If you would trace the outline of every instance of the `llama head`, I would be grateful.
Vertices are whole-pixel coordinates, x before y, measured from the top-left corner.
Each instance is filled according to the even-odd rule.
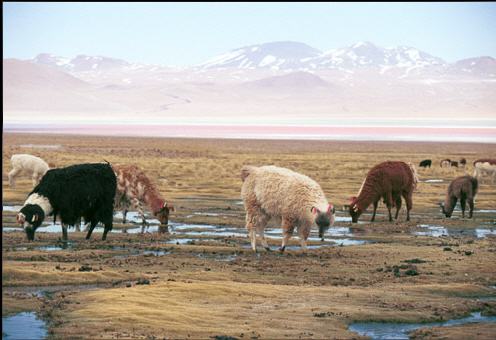
[[[452,212],[449,211],[449,208],[447,212],[446,208],[445,203],[439,203],[439,205],[441,208],[442,213],[448,218],[451,218]]]
[[[352,218],[352,223],[357,223],[358,221],[359,216],[362,214],[362,211],[360,207],[356,202],[356,197],[352,197],[350,206],[349,207],[349,214]]]
[[[169,214],[174,211],[174,206],[169,205],[167,204],[169,203],[165,202],[163,203],[162,203],[158,211],[154,212],[154,214],[161,223],[161,224],[166,225],[168,224]]]
[[[323,239],[324,234],[329,228],[333,226],[335,219],[335,210],[333,206],[329,205],[327,209],[327,211],[322,211],[317,208],[314,206],[311,208],[311,212],[315,215],[315,222],[317,225],[319,229],[319,238]]]
[[[22,226],[26,233],[28,240],[33,241],[34,239],[36,228],[40,227],[45,217],[44,210],[38,205],[34,204],[26,204],[19,212],[16,217],[19,224]]]

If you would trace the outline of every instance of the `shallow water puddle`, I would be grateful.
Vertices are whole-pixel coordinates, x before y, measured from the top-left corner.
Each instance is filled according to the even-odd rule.
[[[9,317],[2,317],[2,339],[8,340],[13,339],[43,339],[47,336],[46,323],[38,318],[34,312],[25,312]]]
[[[15,213],[19,212],[22,207],[23,206],[18,205],[12,206],[7,206],[3,205],[3,211],[17,212]]]
[[[465,229],[459,228],[447,228],[443,226],[426,224],[421,224],[416,226],[419,228],[425,228],[425,231],[415,231],[411,233],[415,235],[438,237],[449,236],[470,236],[480,238],[484,238],[490,235],[496,235],[496,229],[488,227],[488,228]]]
[[[16,315],[8,317],[2,317],[2,340],[23,340],[34,339],[39,340],[47,338],[47,323],[44,321],[38,318],[35,312],[23,312]],[[36,286],[26,287],[2,287],[2,290],[19,292],[23,294],[41,297],[42,296],[49,296],[56,293],[68,290],[87,290],[101,287],[105,287],[105,284],[95,284],[93,285],[61,286],[46,286],[40,287]]]
[[[236,228],[225,226],[194,224],[186,224],[170,222],[167,232],[174,237],[164,243],[169,244],[187,245],[200,241],[219,241],[219,239],[234,237],[249,238],[248,232],[243,228]],[[371,242],[362,240],[353,240],[353,236],[364,236],[366,231],[351,224],[351,217],[344,213],[335,215],[336,223],[351,225],[351,227],[343,226],[334,226],[325,233],[324,242],[320,242],[317,230],[312,230],[308,239],[320,243],[307,246],[309,250],[329,246],[339,246],[360,245]],[[471,236],[479,238],[496,235],[496,228],[487,228],[483,227],[471,230],[448,228],[438,225],[421,224],[417,227],[425,230],[412,232],[411,234],[436,237],[449,236]],[[164,233],[163,227],[157,219],[146,216],[148,225],[142,226],[142,221],[137,211],[129,211],[127,215],[127,222],[137,226],[124,225],[116,221],[113,225],[121,227],[115,229],[110,233],[125,233],[129,234],[148,233]],[[38,232],[61,233],[61,227],[60,222],[54,223],[47,223],[38,229]],[[272,239],[282,239],[282,230],[272,227],[265,229],[265,237]],[[71,242],[58,246],[46,246],[37,249],[49,251],[54,251],[71,248]],[[137,256],[141,254],[166,255],[166,252],[154,252],[141,249],[133,249],[139,253],[130,255],[118,255],[122,257],[131,256]],[[22,206],[4,206],[3,210],[18,211]],[[94,229],[94,233],[103,233],[103,226],[98,226]],[[122,219],[122,213],[118,211],[115,215],[117,220]],[[287,249],[300,249],[300,245],[287,247]],[[251,247],[250,243],[238,243],[244,247]],[[77,228],[69,228],[67,232],[75,232]],[[19,230],[19,228],[6,228],[3,230]],[[198,213],[204,215],[217,215],[219,214]],[[15,250],[29,250],[26,248],[18,248]],[[278,245],[270,248],[276,250]],[[368,223],[365,220],[358,223]]]
[[[316,249],[325,247],[330,246],[341,246],[360,245],[372,242],[370,241],[362,240],[340,239],[325,239],[325,243],[320,244],[316,245],[307,245],[307,249]],[[296,245],[292,246],[286,246],[285,250],[296,250],[301,249],[301,245]],[[235,244],[251,249],[251,243],[246,243],[232,242]],[[270,250],[275,251],[279,251],[280,247],[279,245],[277,246],[269,246]],[[257,243],[257,250],[266,249],[258,241]],[[315,238],[309,237],[308,240],[321,241],[321,238]],[[281,239],[283,237],[278,237]]]
[[[185,235],[195,237],[194,240],[205,240],[208,238],[213,240],[220,237],[248,237],[248,232],[243,228],[235,228],[227,226],[221,226],[197,224],[185,224],[169,222],[168,229],[169,234],[174,235]],[[147,218],[148,225],[144,226],[129,227],[127,226],[121,229],[115,229],[110,233],[121,233],[136,234],[144,232],[151,233],[158,233],[162,232],[160,223],[157,219]],[[326,231],[326,236],[341,236],[352,237],[364,233],[356,228],[335,226]],[[62,228],[60,222],[42,225],[36,232],[61,233]],[[277,228],[266,228],[265,233],[268,238],[282,238],[282,231]],[[128,212],[127,217],[127,222],[132,223],[141,224],[141,219],[137,212]],[[351,218],[347,216],[336,216],[336,222],[351,222]],[[104,229],[103,226],[96,226],[93,233],[103,233]],[[183,245],[182,240],[179,238],[175,241],[171,241],[167,243],[174,243],[178,242]],[[48,247],[44,250],[58,250],[58,247]],[[19,230],[19,228],[4,228],[4,230]],[[68,232],[75,232],[75,228],[69,227]],[[318,231],[312,230],[310,235],[316,235]],[[123,218],[120,212],[115,215]],[[114,225],[119,225],[119,223],[114,223]],[[84,226],[81,230],[85,230]]]
[[[496,322],[496,316],[482,316],[480,312],[477,313],[474,313],[469,317],[461,319],[451,320],[444,322],[438,322],[422,324],[392,323],[379,323],[375,322],[365,323],[356,323],[349,326],[349,330],[357,333],[361,335],[368,335],[372,340],[381,339],[409,339],[408,333],[416,329],[426,327],[430,327],[449,326],[458,325],[470,322]]]

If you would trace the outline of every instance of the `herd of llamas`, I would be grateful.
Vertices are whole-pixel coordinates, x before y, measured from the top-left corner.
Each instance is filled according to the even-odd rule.
[[[26,154],[18,154],[11,157],[13,169],[8,175],[9,185],[14,188],[16,178],[23,172],[30,175],[34,187],[16,217],[19,224],[25,230],[28,240],[34,240],[36,230],[49,215],[59,216],[61,220],[63,239],[67,241],[67,227],[76,225],[82,218],[90,225],[85,239],[90,239],[93,230],[99,222],[105,225],[102,241],[112,229],[113,215],[118,209],[122,211],[125,224],[127,210],[136,210],[145,224],[143,206],[147,206],[163,226],[168,224],[170,214],[175,208],[168,203],[156,186],[141,169],[135,166],[104,163],[78,164],[64,168],[49,169],[48,163],[38,157]],[[253,250],[257,252],[256,239],[257,233],[265,249],[270,250],[264,235],[265,226],[272,218],[277,228],[282,228],[283,236],[280,252],[284,250],[296,227],[303,252],[307,250],[306,241],[312,228],[317,227],[320,239],[335,223],[335,208],[328,202],[320,185],[307,176],[288,169],[274,166],[253,166],[247,165],[242,168],[240,176],[242,181],[241,194],[246,213],[246,226]],[[348,210],[354,224],[369,206],[373,205],[372,221],[374,221],[378,204],[382,198],[388,210],[389,220],[393,220],[392,209],[396,207],[396,220],[404,198],[409,222],[413,192],[418,182],[418,174],[413,164],[400,161],[386,161],[375,166],[370,169],[356,197],[352,197]],[[441,211],[447,218],[451,217],[456,204],[460,202],[463,217],[465,217],[465,206],[469,205],[469,218],[473,217],[474,199],[483,176],[490,176],[492,184],[496,179],[496,159],[485,158],[474,161],[474,175],[461,176],[453,180],[448,187]],[[457,162],[445,159],[440,162],[440,167],[465,167],[467,162],[464,158]],[[432,160],[423,160],[418,166],[426,168],[432,165]]]

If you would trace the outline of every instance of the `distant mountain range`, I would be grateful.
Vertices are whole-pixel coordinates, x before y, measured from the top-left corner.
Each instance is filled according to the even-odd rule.
[[[220,67],[257,68],[286,70],[317,69],[336,69],[349,70],[368,67],[395,67],[434,66],[446,64],[443,60],[409,47],[401,47],[381,48],[369,42],[361,42],[349,47],[323,52],[302,43],[290,42],[274,42],[235,49],[198,65],[200,67]]]
[[[286,41],[261,44],[238,48],[222,54],[193,66],[197,68],[227,68],[250,69],[264,69],[290,71],[329,70],[346,70],[350,71],[363,68],[415,68],[438,67],[438,73],[472,74],[492,76],[496,77],[496,62],[494,58],[488,57],[475,57],[450,64],[439,58],[410,47],[398,46],[385,48],[379,47],[369,42],[360,42],[351,46],[324,52],[302,43]],[[70,72],[105,71],[109,70],[136,67],[136,65],[122,60],[105,57],[80,55],[72,59],[46,54],[40,54],[34,58],[27,61]]]
[[[469,126],[485,127],[496,126],[496,60],[491,57],[476,57],[449,63],[414,48],[400,47],[382,48],[366,42],[326,52],[322,52],[305,44],[293,42],[277,42],[238,48],[191,67],[139,64],[102,56],[80,56],[70,59],[48,54],[40,54],[31,60],[3,59],[3,126],[40,126],[44,124],[66,124],[77,129],[82,123],[98,125],[127,124],[138,127],[142,124],[171,125],[190,124],[211,126],[221,124],[249,126],[255,125],[370,126]]]

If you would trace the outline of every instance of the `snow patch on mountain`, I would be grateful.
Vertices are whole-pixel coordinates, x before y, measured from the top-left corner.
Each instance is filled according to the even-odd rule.
[[[369,42],[359,42],[349,47],[323,52],[301,43],[289,42],[279,42],[249,46],[233,50],[199,64],[195,67],[212,68],[226,68],[233,67],[240,68],[288,70],[321,69],[333,69],[350,70],[358,68],[371,67],[423,67],[447,64],[443,60],[409,47],[397,46],[386,48],[379,47]]]

